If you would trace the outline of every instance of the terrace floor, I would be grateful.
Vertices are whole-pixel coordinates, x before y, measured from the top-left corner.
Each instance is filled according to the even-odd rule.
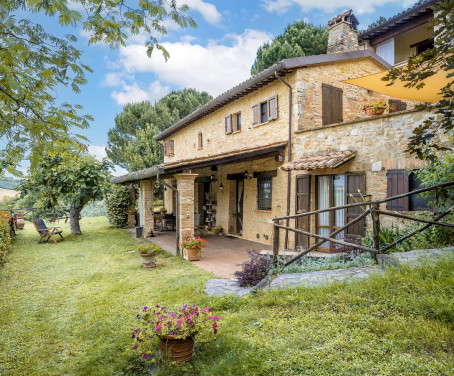
[[[234,278],[233,272],[241,270],[241,263],[250,259],[247,251],[253,249],[259,252],[263,250],[271,250],[272,246],[256,242],[245,240],[238,237],[222,235],[215,235],[203,233],[202,237],[207,241],[208,247],[202,250],[202,259],[199,261],[194,261],[193,264],[201,268],[211,272],[220,278]],[[156,243],[162,248],[175,256],[176,250],[176,233],[172,231],[159,232],[156,230],[155,235],[157,236],[147,239]]]

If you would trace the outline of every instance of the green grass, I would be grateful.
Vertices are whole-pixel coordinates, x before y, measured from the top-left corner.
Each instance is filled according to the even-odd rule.
[[[233,297],[214,298],[204,295],[204,282],[213,276],[189,263],[165,254],[158,255],[158,269],[142,270],[138,254],[124,253],[137,243],[124,230],[110,229],[105,219],[84,217],[81,224],[84,235],[79,237],[67,236],[65,241],[58,244],[36,244],[37,235],[29,226],[16,239],[8,262],[0,272],[0,375],[144,375],[141,363],[132,357],[130,333],[137,323],[134,315],[145,305],[162,304],[172,307],[188,303],[210,305],[215,312],[223,317],[217,337],[201,334],[196,337],[196,358],[185,366],[162,366],[160,375],[419,375],[454,375],[454,256],[448,256],[438,261],[415,268],[394,269],[365,281],[348,284],[335,284],[318,289],[302,288],[285,291],[264,292],[243,298]]]

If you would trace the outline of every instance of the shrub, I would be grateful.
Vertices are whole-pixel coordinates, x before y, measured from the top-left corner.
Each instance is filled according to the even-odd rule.
[[[259,282],[265,277],[270,269],[271,265],[271,260],[258,254],[258,252],[254,250],[247,251],[252,259],[243,263],[242,264],[242,270],[234,273],[238,280],[241,287],[251,286],[255,286]]]
[[[129,191],[129,187],[121,185],[113,185],[108,193],[106,193],[104,199],[105,199],[106,211],[109,222],[113,227],[123,228],[127,227],[128,214],[128,210],[131,204],[130,196]]]
[[[95,201],[88,203],[90,204],[85,205],[81,212],[82,217],[93,217],[106,216],[106,206],[104,200],[100,200],[102,201]]]
[[[141,254],[152,254],[156,255],[161,248],[155,243],[150,243],[148,244],[142,244],[136,247],[136,251]]]
[[[11,215],[9,211],[0,211],[0,266],[6,261],[6,255],[9,250],[11,242],[11,232],[10,221]]]
[[[380,249],[392,243],[402,237],[406,235],[409,231],[407,230],[403,230],[398,227],[394,225],[389,226],[380,226]],[[398,244],[394,247],[387,251],[386,253],[399,252],[406,252],[411,250],[410,244],[407,240]],[[362,244],[368,247],[373,248],[373,232],[368,230],[362,240]]]

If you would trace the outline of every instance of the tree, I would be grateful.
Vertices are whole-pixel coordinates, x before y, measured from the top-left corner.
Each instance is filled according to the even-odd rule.
[[[191,113],[197,108],[213,98],[206,92],[199,92],[193,89],[185,89],[172,92],[153,105],[148,102],[129,104],[124,107],[122,112],[115,117],[115,126],[108,133],[108,141],[106,151],[109,158],[116,164],[131,171],[143,169],[162,162],[163,158],[162,151],[162,145],[155,141],[154,137],[160,132],[172,124]]]
[[[251,75],[257,74],[283,59],[302,56],[308,56],[322,54],[326,54],[327,50],[328,36],[328,31],[326,27],[312,25],[300,20],[295,23],[288,25],[282,34],[277,36],[270,42],[265,43],[258,49],[255,61],[251,69]]]
[[[440,91],[442,98],[438,103],[434,105],[435,115],[428,118],[414,130],[408,144],[407,151],[418,156],[418,158],[434,162],[438,159],[437,152],[451,150],[453,149],[440,142],[440,136],[447,136],[451,142],[454,141],[454,103],[453,99],[454,57],[454,26],[453,22],[454,12],[454,0],[445,0],[434,7],[434,18],[432,22],[434,29],[434,47],[410,59],[405,67],[394,69],[383,79],[389,81],[391,85],[398,80],[405,82],[405,86],[420,89],[425,86],[425,80],[441,70],[447,72],[447,79]]]
[[[81,234],[79,219],[81,211],[86,204],[91,201],[102,200],[104,192],[108,191],[109,181],[111,177],[109,170],[111,163],[106,160],[100,162],[90,156],[84,155],[64,155],[45,156],[35,169],[31,173],[26,180],[21,186],[21,194],[24,195],[31,193],[37,194],[39,198],[39,203],[46,208],[57,206],[58,201],[70,206],[70,226],[72,234]]]
[[[103,42],[114,48],[125,45],[128,35],[143,32],[148,35],[147,52],[149,56],[155,48],[161,51],[166,59],[170,56],[163,46],[159,44],[157,36],[166,34],[165,22],[169,20],[183,27],[197,25],[186,13],[188,6],[178,6],[176,0],[164,1],[143,0],[135,7],[125,0],[33,0],[0,0],[0,137],[4,143],[0,151],[0,177],[6,170],[14,174],[20,175],[15,166],[23,159],[30,159],[34,169],[43,153],[55,153],[56,149],[69,146],[81,150],[86,139],[80,135],[73,133],[73,129],[83,129],[88,127],[92,116],[80,113],[82,106],[65,103],[58,103],[56,90],[61,85],[70,87],[77,94],[80,90],[80,86],[86,83],[85,74],[92,70],[82,62],[82,52],[73,46],[77,39],[72,34],[61,38],[48,33],[42,25],[36,24],[27,19],[18,19],[16,13],[21,12],[35,13],[40,12],[57,18],[62,26],[82,27],[90,35],[89,44]],[[72,9],[75,4],[84,7],[82,12]]]

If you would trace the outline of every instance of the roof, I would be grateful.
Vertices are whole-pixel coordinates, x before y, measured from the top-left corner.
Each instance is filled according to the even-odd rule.
[[[292,72],[296,69],[314,65],[334,63],[336,62],[364,58],[371,58],[387,69],[392,69],[391,65],[370,50],[355,51],[293,58],[283,60],[225,92],[220,95],[199,108],[192,113],[171,126],[157,135],[154,140],[161,141],[185,127],[233,101],[246,95],[276,80],[275,72],[282,76]]]
[[[412,7],[390,18],[384,22],[370,28],[362,32],[358,36],[358,41],[368,40],[374,38],[406,23],[412,20],[428,14],[428,13],[432,13],[432,9],[434,5],[440,2],[440,0],[426,0],[419,4],[417,3]]]
[[[336,168],[343,164],[352,159],[356,156],[355,152],[348,150],[347,151],[335,152],[314,155],[308,156],[292,161],[286,163],[279,168],[284,171],[299,170],[309,170],[331,168]]]
[[[154,165],[148,168],[141,170],[133,172],[111,179],[111,183],[116,184],[128,182],[138,181],[139,180],[149,178],[155,176],[159,173],[163,173],[163,165],[161,164],[159,165]]]

